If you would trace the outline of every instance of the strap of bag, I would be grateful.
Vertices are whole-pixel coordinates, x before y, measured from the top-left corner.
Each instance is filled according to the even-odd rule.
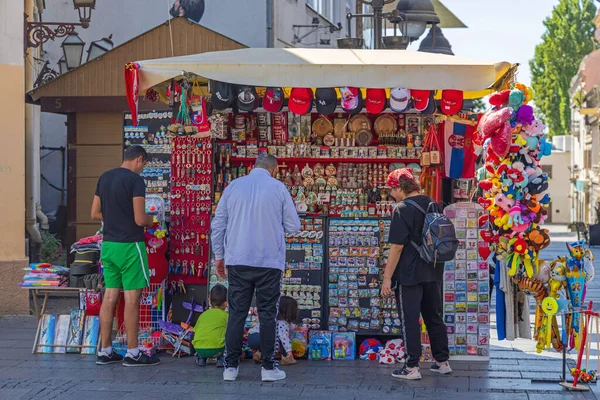
[[[406,199],[404,202],[413,206],[416,208],[425,215],[427,214],[425,210],[415,202],[411,200]],[[419,252],[420,247],[417,243],[412,240],[410,241],[414,248]]]

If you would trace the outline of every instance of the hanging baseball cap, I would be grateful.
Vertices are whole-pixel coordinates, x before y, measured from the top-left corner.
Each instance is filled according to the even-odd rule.
[[[386,188],[396,188],[400,186],[400,179],[407,179],[415,182],[415,179],[411,169],[407,168],[400,168],[396,169],[389,174],[386,181]]]
[[[385,89],[370,88],[366,90],[365,107],[368,113],[373,114],[378,114],[384,111],[386,107],[386,100],[387,98]]]
[[[312,89],[308,88],[293,88],[291,91],[288,103],[289,110],[295,114],[301,115],[309,113],[312,109],[313,98],[313,94]]]
[[[442,90],[441,107],[441,112],[447,115],[451,115],[459,113],[462,109],[463,105],[463,91],[457,90]]]
[[[435,100],[434,93],[434,91],[431,91],[429,99],[427,106],[424,110],[421,111],[421,114],[434,114],[437,110],[437,104]]]
[[[251,111],[255,110],[258,106],[258,96],[255,87],[251,86],[237,86],[237,93],[236,102],[237,106],[240,111]]]
[[[414,107],[417,111],[421,112],[427,109],[431,95],[431,90],[417,90],[413,89],[411,91]]]
[[[337,106],[337,94],[334,88],[318,88],[315,93],[316,101],[316,106],[317,112],[321,114],[326,115],[334,113]]]
[[[233,104],[234,96],[231,84],[217,81],[211,81],[211,89],[212,93],[211,98],[211,102],[214,108],[218,110],[223,110],[229,108]]]
[[[342,107],[347,114],[353,115],[358,113],[362,110],[363,106],[363,102],[362,93],[360,88],[354,87],[341,87],[340,90]]]
[[[278,113],[283,109],[284,105],[284,94],[282,88],[276,87],[268,87],[263,98],[262,103],[263,108],[268,112],[273,113]]]
[[[401,88],[395,88],[390,90],[390,107],[392,111],[400,113],[405,111],[408,107],[411,97],[411,92],[409,89]]]

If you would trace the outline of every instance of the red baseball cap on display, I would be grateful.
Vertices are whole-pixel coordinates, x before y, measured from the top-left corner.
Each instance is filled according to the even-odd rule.
[[[413,100],[414,108],[419,112],[423,111],[428,108],[430,98],[431,90],[419,90],[411,89],[411,93]]]
[[[283,89],[276,87],[268,87],[266,91],[262,101],[262,105],[265,111],[272,113],[276,113],[280,112],[283,108],[284,104],[284,98]]]
[[[463,106],[463,91],[457,90],[442,90],[441,106],[441,110],[444,114],[449,115],[456,114],[460,112]]]
[[[400,183],[400,178],[404,177],[410,180],[415,181],[413,174],[411,169],[407,168],[400,168],[391,172],[388,176],[386,182],[386,187],[391,188],[395,188],[399,187]]]
[[[292,88],[288,102],[288,109],[295,114],[302,115],[306,114],[310,112],[312,108],[313,98],[313,93],[312,89],[308,88]]]
[[[367,89],[366,92],[365,107],[368,113],[373,114],[378,114],[382,112],[386,107],[386,93],[385,89]]]

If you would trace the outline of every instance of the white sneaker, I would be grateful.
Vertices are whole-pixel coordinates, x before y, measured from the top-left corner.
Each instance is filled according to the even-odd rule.
[[[236,380],[238,376],[239,372],[239,368],[225,368],[223,374],[223,380],[232,382]]]
[[[275,366],[273,370],[266,370],[265,368],[261,368],[261,373],[263,383],[264,382],[273,382],[285,379],[286,377],[286,373]]]
[[[441,374],[443,375],[452,373],[452,370],[450,366],[448,361],[440,363],[436,362],[435,361],[432,365],[430,369],[432,372],[436,372]]]

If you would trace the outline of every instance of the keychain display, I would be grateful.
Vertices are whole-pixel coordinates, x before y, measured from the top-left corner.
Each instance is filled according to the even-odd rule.
[[[381,244],[387,243],[389,232],[389,220],[365,219],[358,220],[350,219],[330,219],[328,236],[329,244],[328,297],[329,310],[328,325],[330,331],[368,333],[399,334],[401,325],[394,297],[380,298],[380,286],[388,249]]]
[[[170,238],[170,250],[169,273],[175,275],[181,275],[187,283],[205,283],[206,279],[203,275],[203,271],[208,266],[210,253],[209,246],[210,217],[212,209],[212,141],[210,137],[200,138],[188,136],[173,138],[171,161],[172,166],[171,187]]]
[[[444,213],[454,224],[459,246],[454,260],[444,263],[444,319],[447,329],[450,355],[489,356],[490,326],[489,294],[490,290],[488,257],[490,252],[480,235],[479,221],[485,211],[477,203],[465,202],[450,205],[444,209]]]
[[[144,113],[139,115],[139,124],[136,128],[132,124],[130,113],[125,113],[124,118],[123,136],[124,138],[124,148],[134,145],[142,146],[148,154],[148,161],[141,174],[144,179],[146,187],[146,194],[150,194],[159,196],[164,200],[166,213],[170,211],[170,184],[171,164],[170,160],[171,148],[171,143],[167,128],[174,114],[168,110],[163,112],[152,112]]]

